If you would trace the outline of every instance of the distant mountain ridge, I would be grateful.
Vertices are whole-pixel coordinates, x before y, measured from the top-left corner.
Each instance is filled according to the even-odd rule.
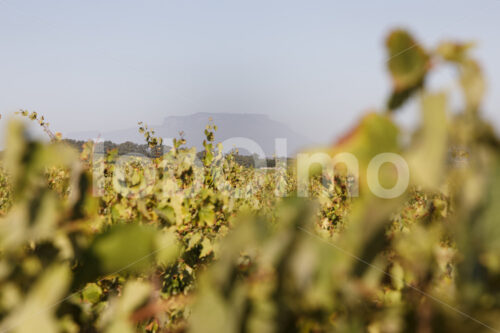
[[[243,138],[252,140],[262,149],[267,158],[275,154],[275,139],[286,138],[287,152],[288,156],[311,144],[311,142],[282,123],[274,120],[263,114],[212,113],[203,112],[184,116],[169,116],[164,119],[163,124],[156,126],[148,124],[150,128],[155,129],[155,135],[164,138],[178,138],[181,130],[189,147],[196,147],[198,151],[203,149],[202,143],[205,138],[204,130],[210,119],[217,128],[215,135],[216,142],[221,142],[234,138]],[[68,138],[83,140],[98,138],[119,143],[129,141],[143,144],[144,138],[138,131],[138,127],[100,133],[96,131],[70,134]],[[164,143],[169,146],[169,141]]]

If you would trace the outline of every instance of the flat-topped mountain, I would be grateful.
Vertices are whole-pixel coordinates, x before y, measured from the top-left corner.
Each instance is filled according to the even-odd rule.
[[[287,126],[262,114],[205,113],[196,113],[191,115],[166,117],[161,125],[148,124],[150,128],[155,129],[155,135],[165,139],[164,144],[170,145],[168,138],[179,138],[179,133],[183,131],[183,136],[187,141],[187,146],[195,146],[199,151],[203,149],[202,143],[205,138],[204,131],[210,119],[217,128],[215,135],[216,142],[222,142],[227,140],[225,147],[231,148],[240,142],[247,143],[252,141],[261,147],[266,156],[271,157],[275,152],[275,139],[286,139],[288,155],[294,154],[299,150],[309,145],[310,141],[292,130]],[[84,140],[99,138],[119,143],[129,141],[139,143],[144,143],[144,138],[138,131],[138,127],[127,129],[100,133],[95,131],[75,133],[69,136],[70,138]],[[245,138],[239,140],[234,138]]]

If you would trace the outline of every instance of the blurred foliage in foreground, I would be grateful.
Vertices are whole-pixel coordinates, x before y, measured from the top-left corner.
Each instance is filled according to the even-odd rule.
[[[147,126],[140,126],[153,159],[130,157],[123,161],[116,150],[100,152],[99,144],[85,143],[79,154],[61,140],[61,134],[52,135],[50,145],[28,140],[22,123],[11,122],[6,147],[0,166],[0,331],[27,332],[295,332],[443,332],[486,331],[500,329],[500,211],[500,144],[480,112],[485,86],[479,65],[469,56],[470,44],[444,43],[431,52],[422,48],[406,31],[395,31],[387,38],[388,66],[394,87],[385,111],[368,114],[327,153],[351,152],[359,160],[359,196],[350,198],[350,176],[339,169],[337,175],[312,174],[308,198],[298,198],[295,171],[278,160],[274,170],[261,170],[236,164],[234,155],[223,156],[221,146],[214,143],[215,126],[208,124],[201,161],[196,162],[196,151],[186,148],[182,137],[164,156],[158,152],[162,143]],[[396,199],[381,199],[371,193],[365,175],[371,158],[385,152],[399,153],[410,164],[411,187]],[[444,65],[456,66],[464,104],[460,110],[449,111],[446,94],[426,89],[427,73]],[[412,98],[420,102],[421,123],[409,141],[392,119],[394,112]],[[393,168],[382,168],[381,183],[391,184],[395,177]],[[34,113],[26,115],[50,132],[47,124]]]

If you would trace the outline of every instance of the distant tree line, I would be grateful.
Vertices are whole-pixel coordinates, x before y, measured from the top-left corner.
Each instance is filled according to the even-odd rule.
[[[153,157],[151,150],[147,144],[139,144],[128,141],[123,143],[118,144],[111,141],[105,141],[100,144],[99,151],[106,152],[117,149],[118,155],[138,155],[150,157]],[[81,152],[86,141],[70,139],[64,139],[63,142],[67,143],[75,148]],[[165,151],[168,151],[172,148],[168,147],[164,147]]]
[[[118,155],[138,155],[150,157],[154,157],[151,151],[147,144],[139,144],[128,141],[123,143],[118,144],[110,141],[104,141],[98,151],[106,152],[117,149]],[[234,154],[234,161],[245,167],[267,167],[271,168],[276,166],[276,162],[274,158],[261,158],[257,155],[248,155]],[[61,140],[70,145],[81,152],[86,141],[70,139]],[[204,152],[202,151],[197,153],[200,160],[203,156]],[[168,146],[164,146],[164,152],[167,152],[172,148]],[[291,159],[288,159],[288,164],[291,164]]]
[[[235,162],[236,162],[241,165],[247,167],[265,167],[272,168],[276,167],[276,160],[273,158],[261,158],[258,156],[254,154],[255,155],[245,155],[235,154],[234,157]],[[288,162],[292,160],[287,158]]]

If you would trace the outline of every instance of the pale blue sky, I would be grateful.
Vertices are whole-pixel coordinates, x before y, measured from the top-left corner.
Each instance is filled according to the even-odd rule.
[[[231,1],[190,0],[164,1],[109,1],[0,0],[0,113],[5,114],[23,107],[46,115],[55,130],[65,133],[87,130],[106,130],[133,127],[139,119],[154,125],[169,115],[180,115],[203,111],[212,112],[244,112],[265,113],[316,141],[330,141],[368,109],[382,106],[388,93],[389,83],[385,72],[383,40],[390,28],[399,26],[408,27],[425,45],[433,46],[443,39],[475,40],[480,44],[476,52],[488,74],[489,88],[486,104],[486,113],[500,129],[500,0],[392,1],[275,1],[271,0]],[[451,76],[451,71],[436,79],[438,83],[447,83]],[[412,119],[412,115],[405,115],[406,122]]]

